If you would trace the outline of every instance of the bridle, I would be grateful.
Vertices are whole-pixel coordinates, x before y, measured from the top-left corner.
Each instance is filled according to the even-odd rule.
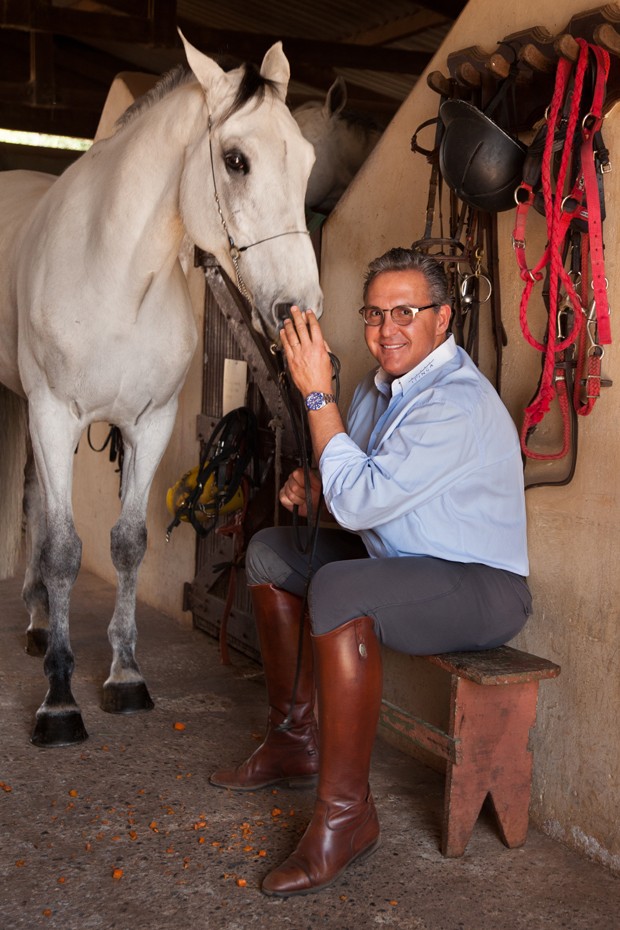
[[[239,290],[245,299],[254,307],[254,302],[241,273],[239,265],[239,258],[242,253],[255,246],[274,239],[290,235],[310,235],[307,229],[282,232],[265,237],[243,246],[237,246],[231,234],[221,206],[216,182],[214,166],[214,158],[212,146],[212,117],[209,113],[208,123],[209,147],[214,194],[218,212],[223,228],[228,240],[230,257],[234,268]]]

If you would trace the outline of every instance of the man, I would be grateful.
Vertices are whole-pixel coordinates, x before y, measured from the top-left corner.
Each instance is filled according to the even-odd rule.
[[[245,791],[279,783],[305,784],[318,774],[317,800],[312,820],[294,853],[263,880],[264,893],[283,897],[315,891],[332,883],[353,861],[373,852],[379,844],[379,824],[367,780],[382,695],[381,643],[411,655],[496,647],[519,633],[531,611],[522,466],[517,431],[495,391],[448,332],[451,313],[444,270],[435,259],[408,249],[393,249],[371,263],[366,277],[361,315],[367,347],[379,364],[357,387],[345,427],[331,391],[332,373],[329,353],[315,315],[294,308],[280,335],[291,377],[306,400],[313,450],[321,474],[310,479],[315,510],[321,485],[328,509],[341,528],[321,531],[313,558],[308,603],[312,632],[302,620],[308,556],[298,549],[290,528],[263,530],[252,539],[246,561],[265,670],[270,710],[266,741],[237,769],[215,772],[212,784]],[[304,474],[299,468],[290,476],[279,495],[283,506],[306,512]],[[319,709],[318,738],[312,710],[315,682]]]

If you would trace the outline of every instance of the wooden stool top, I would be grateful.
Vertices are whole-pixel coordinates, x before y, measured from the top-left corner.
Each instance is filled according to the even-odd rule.
[[[560,666],[546,659],[506,646],[493,649],[477,651],[457,652],[425,656],[425,659],[450,673],[483,685],[503,685],[522,683],[543,679],[556,678],[561,672]]]

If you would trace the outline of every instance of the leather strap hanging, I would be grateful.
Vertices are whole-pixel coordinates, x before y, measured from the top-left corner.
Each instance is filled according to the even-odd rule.
[[[444,264],[453,301],[452,331],[457,343],[464,348],[478,365],[480,307],[490,301],[492,330],[496,353],[495,386],[499,394],[501,387],[502,350],[507,341],[501,321],[501,312],[497,247],[496,221],[493,215],[474,208],[459,200],[453,190],[449,189],[449,207],[448,230],[445,229],[442,207],[444,184],[439,164],[439,151],[443,129],[442,119],[438,116],[425,121],[417,127],[411,141],[411,150],[424,155],[431,167],[423,237],[412,243],[412,248],[428,254]],[[420,131],[433,125],[437,127],[433,149],[423,147],[418,141]],[[438,220],[439,236],[433,236],[433,228]],[[487,260],[488,271],[482,265],[483,258]],[[448,97],[441,95],[440,105]]]

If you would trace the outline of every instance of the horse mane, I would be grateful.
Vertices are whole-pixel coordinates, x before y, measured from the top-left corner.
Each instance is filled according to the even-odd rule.
[[[163,98],[176,88],[194,79],[193,73],[186,65],[180,64],[164,74],[160,80],[145,94],[132,103],[114,124],[118,132],[138,116]],[[242,108],[244,104],[255,98],[258,103],[262,102],[267,88],[275,92],[277,83],[262,76],[258,68],[253,64],[244,64],[243,69],[243,74],[233,102],[221,119],[224,121]]]
[[[385,127],[380,124],[373,116],[356,110],[346,108],[339,114],[339,118],[349,126],[359,128],[363,130],[368,134],[374,132],[383,133]]]
[[[277,82],[262,76],[257,66],[252,63],[242,65],[243,71],[242,77],[233,102],[221,119],[223,122],[237,112],[250,100],[255,99],[258,104],[262,102],[267,88],[275,94],[277,87]]]
[[[189,82],[194,76],[190,69],[185,64],[180,64],[165,73],[157,83],[146,93],[134,101],[117,120],[115,124],[116,132],[122,129],[131,122],[140,114],[151,107],[177,87]]]

